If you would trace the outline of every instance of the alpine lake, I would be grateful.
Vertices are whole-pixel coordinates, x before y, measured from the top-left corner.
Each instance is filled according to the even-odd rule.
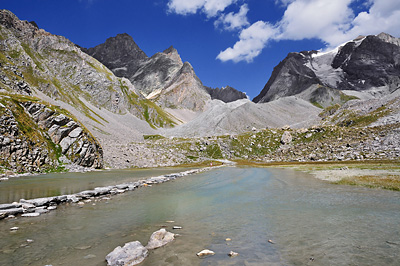
[[[118,246],[138,239],[144,246],[153,232],[162,228],[179,235],[174,241],[163,247],[150,251],[149,256],[141,265],[345,265],[399,265],[400,243],[400,192],[352,186],[335,185],[314,178],[308,174],[290,169],[242,167],[222,167],[213,170],[180,178],[166,183],[144,187],[105,199],[93,199],[84,204],[70,203],[58,205],[56,210],[36,217],[17,217],[0,221],[0,265],[54,265],[83,265],[106,266],[105,256]],[[23,198],[28,199],[74,193],[96,187],[138,180],[153,176],[187,170],[188,169],[165,169],[104,171],[84,173],[63,173],[16,178],[0,183],[0,203],[9,203]],[[198,258],[195,253],[207,248],[215,252],[213,256]],[[231,251],[238,252],[238,256],[232,258],[227,255]],[[173,225],[183,227],[173,230]],[[12,232],[11,227],[20,227]]]

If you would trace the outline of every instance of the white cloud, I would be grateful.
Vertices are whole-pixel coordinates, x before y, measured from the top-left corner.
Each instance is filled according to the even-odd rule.
[[[348,7],[352,0],[337,0],[333,1],[329,0],[298,0],[289,4],[282,19],[279,23],[279,26],[282,33],[279,37],[283,39],[298,40],[309,38],[319,38],[324,40],[326,36],[328,36],[334,32],[346,30],[349,22],[351,22],[354,16],[353,11]]]
[[[214,24],[217,28],[220,24],[226,30],[232,31],[235,30],[239,30],[246,26],[250,25],[247,18],[247,14],[249,10],[247,4],[245,4],[240,7],[240,9],[238,13],[229,12],[231,13],[221,15],[218,20],[216,20]]]
[[[203,7],[205,3],[205,0],[170,0],[168,4],[169,11],[172,12],[183,15],[192,14],[196,13],[199,9]]]
[[[351,39],[360,35],[378,34],[382,32],[385,32],[398,37],[400,36],[400,1],[394,0],[374,0],[368,12],[362,12],[357,15],[351,23],[351,28],[347,31],[341,32],[331,40],[326,41],[332,46],[339,43],[340,40],[345,41]]]
[[[269,40],[274,39],[277,33],[277,29],[272,25],[268,23],[262,21],[258,21],[246,29],[242,30],[239,37],[240,40],[232,47],[220,52],[217,58],[222,61],[226,61],[231,60],[235,62],[243,61],[250,62],[257,56],[261,53],[262,49],[265,47]]]
[[[220,12],[224,11],[227,7],[236,2],[238,0],[169,0],[168,5],[169,11],[172,12],[183,15],[194,14],[200,11],[204,12],[208,17],[214,17]]]

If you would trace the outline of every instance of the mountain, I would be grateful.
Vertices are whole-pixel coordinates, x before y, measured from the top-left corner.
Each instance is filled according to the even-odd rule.
[[[122,34],[108,40],[101,46],[85,50],[63,37],[46,32],[34,23],[20,20],[8,10],[0,10],[0,175],[8,173],[60,171],[64,167],[79,169],[83,167],[104,168],[156,167],[201,162],[212,159],[300,160],[329,160],[369,158],[398,158],[400,107],[398,39],[384,34],[359,38],[327,53],[312,52],[292,53],[276,67],[264,95],[268,102],[255,103],[247,99],[232,100],[246,96],[229,86],[221,89],[206,88],[195,73],[190,63],[182,61],[176,49],[171,47],[148,58],[129,35]],[[293,144],[281,140],[282,134],[293,134]],[[87,53],[92,53],[109,65],[104,65]],[[353,154],[347,145],[358,147],[357,154]],[[357,82],[356,77],[362,77],[364,81]],[[311,156],[314,150],[318,150],[317,156]],[[130,79],[116,75],[127,75]]]
[[[1,146],[0,157],[15,171],[30,169],[57,169],[64,157],[72,163],[87,167],[103,168],[103,158],[111,157],[110,151],[115,149],[115,143],[123,143],[143,139],[143,133],[152,133],[156,127],[167,127],[176,125],[176,119],[154,103],[143,97],[127,79],[116,77],[110,70],[95,59],[83,52],[73,43],[64,37],[55,35],[38,28],[36,24],[20,20],[9,10],[0,10],[0,96],[1,110],[0,114],[4,114],[0,120],[4,145]],[[9,130],[10,123],[16,126]],[[18,142],[28,144],[22,147]]]
[[[257,103],[268,102],[282,97],[299,94],[311,88],[318,89],[322,87],[324,91],[320,90],[317,94],[328,92],[335,95],[336,101],[340,101],[341,94],[333,90],[372,91],[378,89],[384,94],[388,94],[399,88],[400,80],[400,39],[396,38],[385,33],[377,35],[361,36],[340,46],[333,50],[328,52],[310,51],[305,51],[298,53],[291,53],[275,67],[271,76],[267,83],[259,95],[252,100]]]
[[[235,101],[239,99],[246,99],[247,95],[244,93],[233,88],[229,86],[227,86],[220,89],[218,88],[213,89],[213,88],[206,87],[207,92],[210,94],[212,99],[217,99],[222,101],[226,103]]]
[[[144,53],[134,41],[132,37],[125,33],[123,34],[119,34],[115,37],[112,37],[106,40],[106,42],[95,47],[87,49],[81,48],[87,53],[101,62],[114,73],[117,77],[125,77],[129,78],[137,71],[141,63],[147,60],[148,56]]]
[[[181,58],[177,50],[172,46],[162,52],[156,53],[152,57],[148,58],[142,50],[137,46],[132,37],[126,34],[118,34],[117,36],[107,39],[106,42],[95,47],[83,50],[101,62],[117,75],[129,79],[136,88],[147,98],[152,100],[163,107],[175,109],[187,109],[195,111],[203,111],[206,104],[210,99],[219,99],[223,101],[234,101],[238,99],[245,98],[243,94],[233,89],[229,89],[223,93],[205,87],[201,81],[197,76],[193,68],[189,62],[182,62]]]

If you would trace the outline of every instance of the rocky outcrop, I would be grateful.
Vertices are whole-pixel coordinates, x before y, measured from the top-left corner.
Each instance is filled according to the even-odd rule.
[[[378,88],[384,88],[386,94],[391,93],[400,87],[400,40],[385,33],[378,34],[380,35],[361,36],[329,52],[306,51],[298,53],[291,53],[281,62],[275,67],[271,77],[259,95],[252,100],[258,103],[271,101],[278,98],[298,94],[308,89],[311,85],[341,90],[348,90],[363,91]]]
[[[0,156],[1,164],[6,169],[17,173],[24,172],[39,172],[54,169],[61,165],[57,159],[63,155],[73,163],[84,167],[103,168],[102,149],[96,140],[76,121],[69,117],[54,110],[43,104],[36,103],[29,101],[20,101],[7,99],[0,99],[3,103],[0,107],[0,129],[1,133],[0,138]]]
[[[235,101],[241,99],[246,99],[247,95],[244,93],[233,88],[229,86],[227,86],[220,89],[218,88],[213,89],[213,88],[206,87],[207,92],[209,93],[212,99],[217,99],[222,101],[226,103]]]
[[[103,167],[102,149],[97,141],[77,122],[65,115],[54,111],[50,109],[45,105],[31,102],[25,102],[23,105],[28,113],[32,116],[34,120],[39,126],[42,129],[49,135],[53,143],[60,146],[62,154],[66,156],[75,164],[86,167],[101,168]]]
[[[7,169],[10,173],[35,172],[42,170],[51,169],[57,167],[58,164],[53,150],[40,132],[35,132],[31,134],[27,134],[25,131],[35,130],[38,128],[27,128],[25,123],[20,123],[18,116],[11,111],[11,108],[16,107],[16,106],[10,103],[7,109],[2,103],[0,106],[0,164],[3,171]]]

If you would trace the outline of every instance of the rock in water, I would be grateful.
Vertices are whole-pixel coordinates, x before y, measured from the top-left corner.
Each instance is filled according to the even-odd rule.
[[[165,229],[160,229],[152,234],[148,243],[146,247],[149,250],[158,248],[165,245],[174,240],[174,234],[166,231]]]
[[[148,250],[138,241],[135,241],[127,243],[122,247],[119,246],[106,256],[106,260],[109,266],[131,266],[136,265],[142,262],[148,255]]]
[[[230,252],[228,255],[231,257],[235,257],[239,255],[237,252],[231,251]]]
[[[198,257],[202,257],[210,255],[215,255],[215,252],[207,249],[206,249],[204,250],[203,250],[196,254]]]

